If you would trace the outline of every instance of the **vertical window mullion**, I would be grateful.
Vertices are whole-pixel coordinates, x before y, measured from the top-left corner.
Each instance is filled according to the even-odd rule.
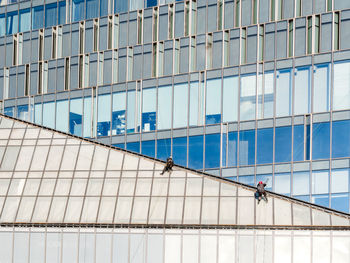
[[[294,51],[294,25],[293,20],[289,20],[288,27],[288,57],[292,57],[294,54],[293,49]]]
[[[340,26],[339,24],[340,20],[340,16],[339,12],[335,12],[334,15],[334,32],[333,37],[334,45],[333,49],[335,50],[339,50],[340,48]]]

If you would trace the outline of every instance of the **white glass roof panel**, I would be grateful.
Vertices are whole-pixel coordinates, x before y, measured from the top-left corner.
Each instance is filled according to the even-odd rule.
[[[254,197],[255,188],[176,166],[171,173],[160,174],[164,166],[163,162],[44,128],[19,121],[17,127],[27,126],[26,130],[13,126],[14,120],[0,116],[0,138],[9,141],[30,139],[33,143],[29,146],[12,146],[5,144],[0,150],[1,163],[0,170],[0,222],[43,223],[106,223],[151,225],[156,224],[214,225],[311,226],[349,226],[349,216],[324,208],[268,192],[268,203],[262,202],[258,205]]]

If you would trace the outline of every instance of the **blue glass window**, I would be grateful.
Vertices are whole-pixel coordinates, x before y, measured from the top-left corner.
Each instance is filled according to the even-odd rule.
[[[287,116],[291,114],[291,100],[292,96],[291,79],[291,69],[284,69],[286,70],[281,70],[277,71],[276,80],[276,115],[277,117],[282,116]]]
[[[263,106],[264,112],[264,118],[269,118],[273,117],[274,107],[274,72],[265,72],[264,77],[264,102]]]
[[[346,61],[347,62],[334,63],[334,75],[333,96],[333,109],[335,110],[348,109],[350,108],[350,74],[349,76],[350,68],[350,62]]]
[[[314,100],[313,105],[313,111],[316,112],[322,112],[329,111],[330,107],[330,79],[331,74],[330,63],[326,63],[328,64],[316,65],[315,64],[314,71],[314,91],[313,96]]]
[[[100,16],[106,16],[108,13],[108,0],[100,0]]]
[[[220,167],[220,134],[209,134],[205,135],[205,168],[215,168]]]
[[[220,123],[221,121],[221,79],[210,79],[212,80],[207,80],[206,85],[206,124],[211,124]]]
[[[9,117],[14,117],[14,107],[5,107],[4,110],[4,115],[11,116]]]
[[[36,29],[43,28],[44,26],[44,6],[37,6],[32,9],[32,29]]]
[[[173,138],[173,159],[175,163],[180,165],[185,166],[187,165],[187,137],[176,137],[178,138]],[[159,156],[158,157],[159,159]]]
[[[140,143],[138,142],[130,142],[126,144],[126,149],[130,151],[132,151],[138,153],[140,152]]]
[[[345,157],[349,157],[350,155],[350,122],[349,120],[345,120],[343,121],[337,121],[333,122],[332,129],[332,157],[334,158]]]
[[[340,193],[349,192],[349,176],[350,170],[348,169],[333,169],[331,175],[331,193]]]
[[[330,125],[329,121],[324,123],[314,123],[313,125],[313,129],[312,133],[313,137],[312,148],[312,157],[314,160],[319,159],[325,159],[329,158],[330,152]]]
[[[60,3],[59,1],[58,12],[58,24],[65,24],[66,20],[66,3],[65,1],[61,1]]]
[[[149,141],[142,141],[141,145],[142,149],[142,154],[143,154],[150,157],[155,157],[155,141],[153,140]]]
[[[302,114],[309,113],[311,108],[311,99],[310,101],[311,95],[311,67],[301,67],[295,69],[295,79],[294,110],[294,114],[299,115],[297,114]]]
[[[255,162],[255,130],[248,130],[244,131],[240,131],[239,136],[239,164],[242,165],[253,165]]]
[[[36,103],[34,106],[34,123],[41,125],[42,123],[42,104],[40,103]]]
[[[125,144],[124,143],[120,143],[118,144],[114,144],[111,146],[119,147],[117,148],[125,149]]]
[[[310,202],[310,196],[309,195],[305,195],[303,196],[292,196],[295,198],[306,202]]]
[[[112,116],[112,135],[123,134],[125,133],[126,123],[126,118],[125,120],[126,114],[126,92],[119,92],[117,93],[113,93]]]
[[[310,192],[310,173],[306,171],[304,172],[294,172],[293,175],[293,195],[308,195]]]
[[[18,32],[18,12],[16,11],[13,12],[11,12],[7,13],[6,33],[9,34],[14,34]]]
[[[155,130],[156,122],[156,89],[154,88],[148,88],[150,89],[145,89],[143,90],[142,105],[142,130],[145,131],[150,131]]]
[[[273,128],[267,128],[265,129],[258,129],[257,132],[257,164],[273,163]]]
[[[68,109],[68,100],[59,100],[61,101],[57,101],[56,116],[60,116],[56,118],[56,129],[60,131],[67,132],[68,132],[68,118],[69,114]]]
[[[29,113],[28,110],[28,105],[20,105],[18,106],[17,107],[17,118],[23,120],[29,121],[30,119]]]
[[[238,137],[238,132],[229,132],[228,135],[228,151],[227,149],[228,157],[228,166],[237,166],[237,155]]]
[[[304,159],[304,126],[302,125],[298,125],[294,126],[294,135],[293,140],[294,138],[293,145],[293,160],[296,161],[303,161]],[[278,153],[276,151],[276,157]],[[276,130],[277,132],[277,127]],[[281,143],[283,142],[282,140]]]
[[[193,169],[203,169],[203,135],[200,135],[196,136],[190,136],[189,139],[189,155],[188,166]]]
[[[47,4],[45,7],[45,27],[50,27],[56,25],[57,25],[57,3],[53,3],[51,4]]]
[[[242,75],[240,80],[241,86],[240,91],[240,119],[243,120],[250,120],[255,119],[256,97],[256,75],[254,74],[255,75],[249,74],[251,75]]]
[[[239,182],[245,184],[253,186],[255,185],[254,179],[254,175],[246,175],[244,176],[239,176],[238,178]]]
[[[188,84],[186,83],[184,84],[180,84],[174,85],[174,100],[173,121],[173,128],[185,127],[187,126],[188,106]]]
[[[29,8],[27,9],[23,9],[19,11],[19,32],[29,31],[31,28],[31,17],[30,10]]]
[[[88,19],[98,17],[98,7],[99,1],[97,0],[86,0],[86,19]]]
[[[128,0],[114,0],[114,8],[115,13],[120,13],[129,11],[128,10]]]
[[[142,0],[130,0],[129,3],[129,11],[137,10],[138,9],[142,9],[144,6],[144,1]]]
[[[91,115],[92,117],[91,110],[91,97],[85,97],[84,100],[84,106],[83,123],[84,123],[83,128],[83,136],[86,137],[92,137],[91,133],[92,128],[91,121],[92,123]]]
[[[321,171],[313,171],[312,174],[312,194],[325,194],[329,192],[329,172],[328,170],[325,170]]]
[[[171,118],[172,112],[171,114],[172,102],[172,86],[160,86],[158,89],[158,121],[157,119],[158,125],[157,129],[170,129],[171,127]]]
[[[5,14],[0,14],[0,36],[4,36],[5,34],[6,23],[5,22]]]
[[[225,167],[227,166],[226,161],[227,163],[227,137],[228,137],[226,133],[223,133],[222,136],[222,147],[221,145],[222,149],[222,166]]]
[[[333,209],[347,213],[349,213],[349,195],[348,193],[344,193],[342,194],[332,194],[331,197],[331,208]]]
[[[147,4],[146,8],[147,7],[157,6],[158,2],[157,4],[157,0],[146,0]]]
[[[71,99],[70,104],[69,120],[70,128],[69,126],[70,133],[78,136],[82,136],[82,121],[83,109],[82,98]]]
[[[285,195],[290,195],[290,174],[288,173],[277,173],[279,174],[275,174],[275,192]]]
[[[202,125],[203,123],[204,105],[205,103],[203,93],[204,95],[204,84],[199,85],[199,83],[197,82],[191,82],[190,85],[190,107],[189,112],[190,110],[189,125],[191,126],[195,126]]]
[[[97,136],[109,136],[110,134],[111,114],[111,95],[109,94],[104,94],[106,95],[102,95],[98,96],[98,101],[97,130]]]
[[[312,198],[312,203],[326,207],[329,207],[329,196],[328,194],[325,194],[321,195],[313,195]]]
[[[232,77],[228,77],[224,78],[223,83],[223,122],[226,122],[237,121],[238,117],[238,93],[239,89],[238,76],[234,76]]]
[[[291,148],[292,131],[292,127],[290,126],[287,126],[283,127],[276,127],[275,132],[275,162],[287,162],[291,161],[291,154],[292,146]]]
[[[84,0],[72,0],[72,21],[76,21],[83,20],[84,18]]]
[[[166,160],[171,154],[171,139],[160,139],[158,140],[157,141],[157,158],[162,160]],[[177,164],[177,160],[174,159],[174,160]],[[186,155],[186,151],[185,149],[185,153]]]
[[[44,126],[55,129],[55,102],[46,102],[44,103],[43,104],[43,121],[42,119],[43,126]]]
[[[136,91],[134,90],[132,91],[128,91],[127,94],[127,133],[131,133],[135,132],[135,97]]]

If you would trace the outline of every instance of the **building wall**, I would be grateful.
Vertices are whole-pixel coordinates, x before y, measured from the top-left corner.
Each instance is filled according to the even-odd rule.
[[[154,263],[161,262],[208,262],[212,263],[219,262],[324,262],[345,263],[350,261],[350,237],[348,231],[302,231],[294,230],[290,231],[258,230],[226,230],[160,229],[135,229],[131,228],[119,229],[87,228],[2,228],[0,235],[1,246],[0,251],[0,262],[53,262],[150,262]]]

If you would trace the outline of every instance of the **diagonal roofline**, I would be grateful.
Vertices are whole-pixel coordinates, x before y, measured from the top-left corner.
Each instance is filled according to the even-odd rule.
[[[83,141],[108,148],[120,151],[136,156],[141,157],[160,163],[165,164],[166,162],[162,160],[152,157],[137,153],[124,149],[115,146],[102,143],[92,139],[86,138],[81,137],[47,127],[34,123],[9,116],[0,113],[0,117],[9,119],[39,128],[51,131]],[[331,214],[335,214],[350,219],[350,214],[333,209],[294,198],[270,191],[265,190],[268,194],[279,198],[285,200],[295,203],[302,204]],[[199,175],[211,178],[216,180],[223,181],[227,183],[235,185],[255,191],[256,187],[239,182],[230,180],[226,178],[214,175],[201,171],[200,171],[183,166],[175,164],[173,166],[183,170],[190,171]],[[135,226],[132,223],[131,226]]]

